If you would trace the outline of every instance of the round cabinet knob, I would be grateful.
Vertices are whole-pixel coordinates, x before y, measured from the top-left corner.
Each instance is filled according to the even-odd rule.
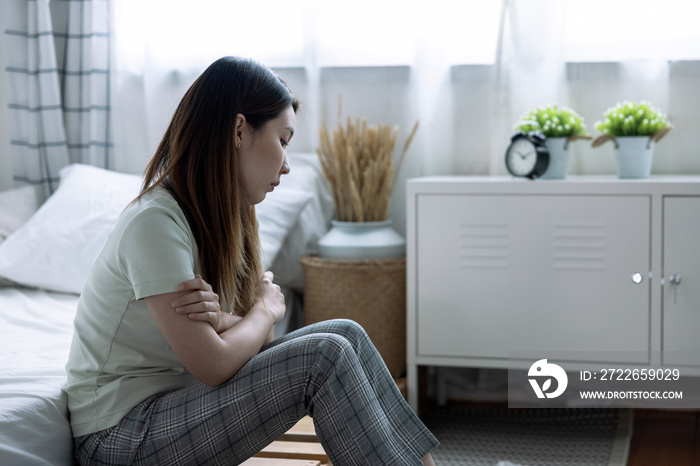
[[[638,273],[634,273],[631,278],[632,282],[636,284],[640,284],[643,280],[643,277],[641,273],[637,272]]]
[[[680,285],[681,281],[681,275],[679,274],[674,274],[669,277],[669,283],[674,286]]]

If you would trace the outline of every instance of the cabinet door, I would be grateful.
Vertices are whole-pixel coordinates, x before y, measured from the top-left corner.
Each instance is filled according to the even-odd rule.
[[[604,352],[631,352],[621,360],[633,362],[648,362],[649,344],[650,287],[648,278],[650,267],[650,197],[644,196],[421,195],[418,200],[417,229],[417,254],[418,351],[420,355],[486,358],[508,358],[508,351],[597,351],[601,361],[620,360],[619,353],[612,357]],[[571,360],[590,360],[590,355],[571,354]],[[631,280],[634,274],[640,274],[641,284]]]
[[[662,269],[665,281],[662,294],[663,336],[663,363],[668,364],[688,364],[700,367],[700,197],[665,197],[664,202],[663,259]],[[669,282],[672,275],[679,275],[681,282],[675,286]]]

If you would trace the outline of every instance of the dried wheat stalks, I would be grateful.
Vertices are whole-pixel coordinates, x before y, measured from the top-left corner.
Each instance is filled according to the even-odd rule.
[[[336,208],[336,219],[343,221],[362,222],[387,220],[391,195],[403,160],[418,127],[417,121],[405,144],[395,169],[392,156],[398,137],[398,126],[391,128],[387,125],[368,126],[367,121],[348,117],[345,128],[340,122],[331,135],[324,120],[319,131],[320,146],[317,150],[324,174],[330,184]]]

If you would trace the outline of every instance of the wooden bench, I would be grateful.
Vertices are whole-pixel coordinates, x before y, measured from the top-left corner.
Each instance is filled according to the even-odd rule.
[[[328,458],[316,435],[312,419],[306,415],[295,426],[252,458],[243,463],[242,466],[331,466]]]

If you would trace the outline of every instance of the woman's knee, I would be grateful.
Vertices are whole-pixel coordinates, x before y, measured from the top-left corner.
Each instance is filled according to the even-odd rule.
[[[320,352],[326,350],[333,359],[337,359],[347,352],[354,352],[353,343],[343,335],[335,333],[322,333],[314,335],[315,345],[316,347],[314,351]]]
[[[309,344],[307,347],[308,365],[309,374],[315,383],[311,384],[317,386],[325,384],[328,380],[336,377],[340,374],[344,374],[362,369],[357,355],[351,342],[344,336],[332,333],[310,335],[307,340]]]
[[[334,319],[312,324],[289,335],[290,339],[306,336],[315,335],[336,335],[343,338],[349,342],[357,353],[362,348],[372,344],[370,339],[367,333],[361,325],[354,321],[349,319]]]
[[[360,324],[355,321],[348,319],[336,319],[331,321],[335,328],[335,333],[342,335],[354,342],[355,341],[367,339],[369,338],[364,328]]]

